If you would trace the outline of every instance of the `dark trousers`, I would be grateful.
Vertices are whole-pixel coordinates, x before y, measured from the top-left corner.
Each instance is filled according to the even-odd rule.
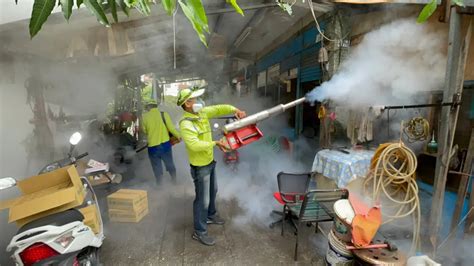
[[[148,153],[149,157],[157,184],[161,184],[163,172],[162,160],[164,163],[167,171],[171,176],[173,181],[176,181],[176,169],[174,164],[172,152],[171,148],[166,150],[154,149],[149,148]]]
[[[216,207],[215,202],[217,191],[217,185],[215,171],[216,162],[214,161],[208,165],[204,166],[191,166],[191,175],[193,179],[195,188],[195,198],[193,204],[194,230],[199,234],[203,234],[207,233],[207,218],[211,219],[215,216],[216,212]]]

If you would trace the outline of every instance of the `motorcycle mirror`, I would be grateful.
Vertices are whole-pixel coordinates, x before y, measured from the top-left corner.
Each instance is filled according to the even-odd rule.
[[[0,181],[0,190],[2,190],[7,189],[16,185],[16,180],[14,178],[10,177],[5,177],[7,178],[1,178]]]
[[[70,144],[74,146],[78,144],[81,140],[82,139],[82,135],[78,132],[75,132],[70,138],[69,140]]]

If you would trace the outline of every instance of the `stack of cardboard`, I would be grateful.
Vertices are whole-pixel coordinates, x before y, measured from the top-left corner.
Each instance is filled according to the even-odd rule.
[[[85,189],[74,165],[56,170],[55,171],[18,181],[17,186],[23,195],[7,201],[0,202],[0,209],[9,208],[9,222],[16,222],[18,226],[22,226],[30,222],[46,216],[80,206],[84,202],[85,194]]]
[[[120,222],[131,222],[138,223],[142,218],[148,214],[148,208],[147,191],[141,190],[121,189],[107,197],[108,206],[109,210],[109,217],[111,221]]]

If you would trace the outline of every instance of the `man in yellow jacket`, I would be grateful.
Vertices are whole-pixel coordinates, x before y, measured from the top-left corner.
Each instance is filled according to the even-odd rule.
[[[217,105],[204,107],[204,103],[199,97],[204,93],[204,89],[194,88],[188,89],[184,89],[179,92],[177,104],[183,108],[185,112],[179,123],[181,133],[188,155],[191,167],[191,175],[193,179],[195,188],[195,197],[193,205],[194,228],[193,239],[200,241],[203,244],[211,246],[215,244],[214,239],[207,234],[207,224],[224,224],[224,220],[217,215],[215,202],[217,191],[217,184],[215,170],[215,164],[213,150],[216,145],[223,149],[227,146],[221,141],[212,141],[212,132],[209,119],[224,115],[235,114],[237,118],[241,118],[245,117],[245,113],[230,105]]]
[[[154,101],[147,103],[146,108],[148,110],[142,117],[142,122],[141,124],[143,132],[147,135],[148,147],[148,154],[156,180],[158,186],[161,182],[163,173],[162,162],[163,161],[167,170],[171,177],[173,182],[176,182],[176,170],[173,159],[172,150],[169,133],[171,133],[176,138],[180,139],[180,133],[176,130],[168,113],[159,111],[156,102]]]

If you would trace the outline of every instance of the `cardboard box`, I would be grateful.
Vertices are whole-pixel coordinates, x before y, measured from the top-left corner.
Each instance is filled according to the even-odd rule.
[[[148,208],[147,191],[141,190],[122,189],[108,196],[107,198],[109,210],[109,217],[111,221],[118,222],[131,222],[138,223],[142,218],[148,214]]]
[[[98,210],[96,206],[97,205],[89,205],[89,206],[79,209],[79,211],[83,214],[84,218],[84,224],[90,227],[95,234],[98,234],[100,230],[100,220]]]
[[[96,186],[104,184],[106,184],[110,183],[110,180],[103,174],[101,174],[97,176],[88,176],[88,180],[89,182],[92,186]]]
[[[132,211],[136,212],[143,209],[148,207],[147,195],[147,191],[143,190],[120,189],[116,192],[112,194],[107,197],[108,206],[109,210],[112,209],[117,210]]]
[[[85,190],[79,176],[78,172],[74,166],[69,166],[42,175],[34,176],[18,182],[17,185],[23,195],[14,199],[4,201],[0,203],[1,208],[9,208],[9,222],[17,221],[17,224],[20,226],[32,221],[46,216],[55,213],[79,206],[83,203],[85,196]]]
[[[66,205],[55,208],[50,209],[50,210],[39,213],[19,220],[15,221],[17,226],[20,227],[21,227],[26,224],[41,218],[57,213],[65,211],[74,207],[69,207],[69,205],[67,203]]]
[[[116,222],[128,222],[137,223],[143,219],[148,213],[149,212],[148,207],[147,205],[141,209],[134,211],[119,210],[113,209],[109,209],[109,217],[111,221]]]

